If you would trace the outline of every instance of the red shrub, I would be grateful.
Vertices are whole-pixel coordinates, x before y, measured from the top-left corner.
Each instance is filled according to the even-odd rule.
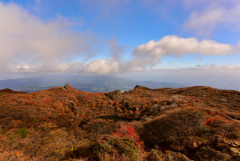
[[[135,129],[133,125],[129,125],[127,126],[121,126],[121,128],[116,132],[111,134],[121,137],[129,137],[133,139],[138,147],[140,147],[143,143],[144,142],[139,140],[139,136],[135,131]]]

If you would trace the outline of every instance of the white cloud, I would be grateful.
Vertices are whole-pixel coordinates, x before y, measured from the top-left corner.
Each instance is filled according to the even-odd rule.
[[[131,63],[135,66],[154,66],[159,63],[161,59],[165,56],[173,56],[171,55],[178,57],[183,55],[184,54],[197,54],[199,53],[207,56],[214,55],[224,56],[229,54],[238,52],[238,47],[227,44],[218,43],[218,42],[210,40],[206,40],[198,41],[198,39],[194,38],[182,38],[177,36],[171,35],[173,36],[166,36],[161,39],[157,41],[152,40],[145,44],[143,44],[134,49],[133,54],[133,59]]]
[[[114,72],[118,72],[120,57],[124,50],[124,47],[119,45],[116,40],[104,41],[103,40],[99,41],[95,40],[94,35],[90,34],[82,34],[76,33],[69,28],[74,24],[66,18],[60,16],[56,19],[52,21],[44,22],[37,17],[27,12],[26,10],[14,3],[7,4],[0,2],[0,46],[1,44],[0,53],[0,72],[25,73],[58,72],[92,73],[97,74],[106,74]],[[110,49],[108,52],[109,56],[108,59],[101,59],[97,56],[93,59],[95,49],[91,46],[99,46],[99,44]],[[93,61],[86,63],[80,61],[72,60],[75,58],[79,58],[80,55],[81,59],[87,58]],[[113,1],[109,7],[117,5],[121,1]],[[106,3],[104,0],[102,3]],[[102,52],[99,50],[98,48],[98,52]]]
[[[8,71],[6,72],[13,73],[48,73],[52,72],[59,73],[83,73],[102,74],[117,73],[119,64],[118,62],[110,60],[98,59],[97,59],[87,63],[78,62],[72,63],[62,62],[58,61],[54,61],[42,64],[34,65],[36,64],[18,64],[9,66]]]
[[[42,63],[40,62],[18,63],[14,65],[10,63],[7,68],[7,72],[20,73],[18,72],[26,73],[49,72],[85,73],[104,74],[114,73],[135,72],[144,71],[149,70],[148,66],[149,67],[157,65],[165,56],[174,56],[179,57],[185,54],[197,54],[199,53],[207,56],[214,55],[225,56],[225,55],[238,52],[238,47],[227,44],[223,44],[210,40],[205,40],[199,41],[195,38],[182,38],[177,36],[171,35],[173,36],[166,36],[158,41],[153,40],[139,46],[133,50],[132,56],[132,60],[122,62],[119,56],[124,50],[123,46],[118,46],[115,40],[108,42],[110,46],[110,59],[95,59],[88,63],[85,63],[78,61],[74,63],[70,63],[66,61],[57,59],[58,60],[46,60]]]
[[[89,42],[93,40],[92,35],[84,35],[75,33],[69,30],[69,27],[74,24],[70,22],[66,18],[62,17],[50,22],[44,22],[35,16],[31,15],[25,10],[19,6],[13,3],[7,4],[0,2],[0,42],[1,46],[0,51],[0,69],[3,70],[6,65],[20,63],[24,64],[29,63],[43,63],[46,61],[53,61],[62,60],[71,55],[77,54],[84,55],[92,54],[92,50]]]
[[[239,46],[234,46],[227,44],[223,44],[210,40],[199,41],[195,38],[183,38],[176,36],[166,36],[158,41],[153,40],[139,46],[133,50],[132,56],[132,60],[124,61],[121,59],[124,52],[124,47],[119,45],[116,40],[105,41],[97,42],[92,34],[86,35],[73,32],[70,27],[74,24],[62,16],[53,21],[43,22],[37,17],[29,13],[19,6],[13,3],[7,4],[0,2],[0,46],[0,72],[25,73],[60,72],[105,74],[112,73],[121,73],[131,71],[145,71],[149,69],[148,67],[155,66],[166,56],[174,56],[179,57],[186,53],[187,54],[195,54],[199,53],[207,56],[210,55],[219,55],[224,56],[228,54],[237,52]],[[101,58],[97,55],[93,60],[93,50],[92,43],[96,46],[100,44],[106,45],[109,49],[109,57],[105,58]],[[88,57],[92,60],[88,63],[75,60],[75,61],[72,60],[80,55],[82,59]],[[120,3],[120,1],[114,1],[114,5]],[[106,1],[101,2],[106,3]]]
[[[98,59],[96,60],[95,60],[86,65],[86,67],[85,72],[89,73],[100,74],[108,74],[114,72],[118,72],[118,64],[117,62],[113,62],[106,60],[102,59]]]
[[[200,11],[196,11],[192,12],[187,21],[185,22],[184,27],[186,29],[193,30],[200,34],[210,35],[214,29],[219,28],[227,28],[231,29],[238,30],[240,29],[240,23],[239,19],[240,15],[240,2],[232,1],[231,5],[226,4],[221,1],[217,2],[218,1],[213,1],[216,3],[211,3],[205,8]]]

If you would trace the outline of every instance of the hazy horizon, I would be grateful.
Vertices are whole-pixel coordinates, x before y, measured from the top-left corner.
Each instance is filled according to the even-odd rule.
[[[214,0],[210,1],[204,0],[193,1],[189,0],[173,0],[169,1],[157,0],[71,0],[67,1],[61,0],[56,1],[52,0],[0,0],[0,71],[0,80],[41,76],[45,76],[53,74],[59,74],[67,76],[69,74],[83,75],[88,74],[100,76],[111,76],[140,81],[168,82],[181,83],[189,86],[200,85],[223,89],[231,89],[240,90],[240,43],[239,39],[240,35],[240,2],[236,0],[225,1],[221,0]]]

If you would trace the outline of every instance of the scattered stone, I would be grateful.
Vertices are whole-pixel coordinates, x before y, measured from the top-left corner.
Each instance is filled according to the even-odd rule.
[[[175,101],[177,101],[183,97],[179,95],[173,95],[170,99],[170,100]]]
[[[230,148],[231,152],[235,154],[240,155],[240,152],[238,148]]]
[[[239,141],[236,141],[231,145],[235,147],[240,147],[240,142]]]
[[[157,104],[154,104],[150,110],[150,112],[159,112],[161,110],[161,106]]]
[[[145,115],[141,118],[141,122],[142,121],[146,122],[152,120],[153,118],[153,116],[149,116],[149,117]]]
[[[174,90],[170,93],[173,94],[177,94],[178,92]]]
[[[165,110],[166,108],[166,106],[162,106],[161,109],[161,110]]]
[[[225,98],[221,99],[220,98],[220,102],[227,103],[228,102],[227,99],[223,99]]]

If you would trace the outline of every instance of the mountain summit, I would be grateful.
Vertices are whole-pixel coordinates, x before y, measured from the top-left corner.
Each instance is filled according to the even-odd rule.
[[[21,160],[71,160],[75,159],[90,160],[105,160],[109,159],[122,160],[218,160],[236,160],[240,158],[240,92],[232,90],[221,90],[205,86],[198,86],[183,88],[164,88],[152,89],[142,86],[137,85],[134,89],[128,91],[122,92],[118,90],[111,92],[90,93],[76,89],[67,84],[62,87],[55,87],[45,90],[32,93],[18,92],[8,89],[0,90],[0,141],[2,146],[0,148],[0,156],[1,160],[13,160],[15,156]]]

